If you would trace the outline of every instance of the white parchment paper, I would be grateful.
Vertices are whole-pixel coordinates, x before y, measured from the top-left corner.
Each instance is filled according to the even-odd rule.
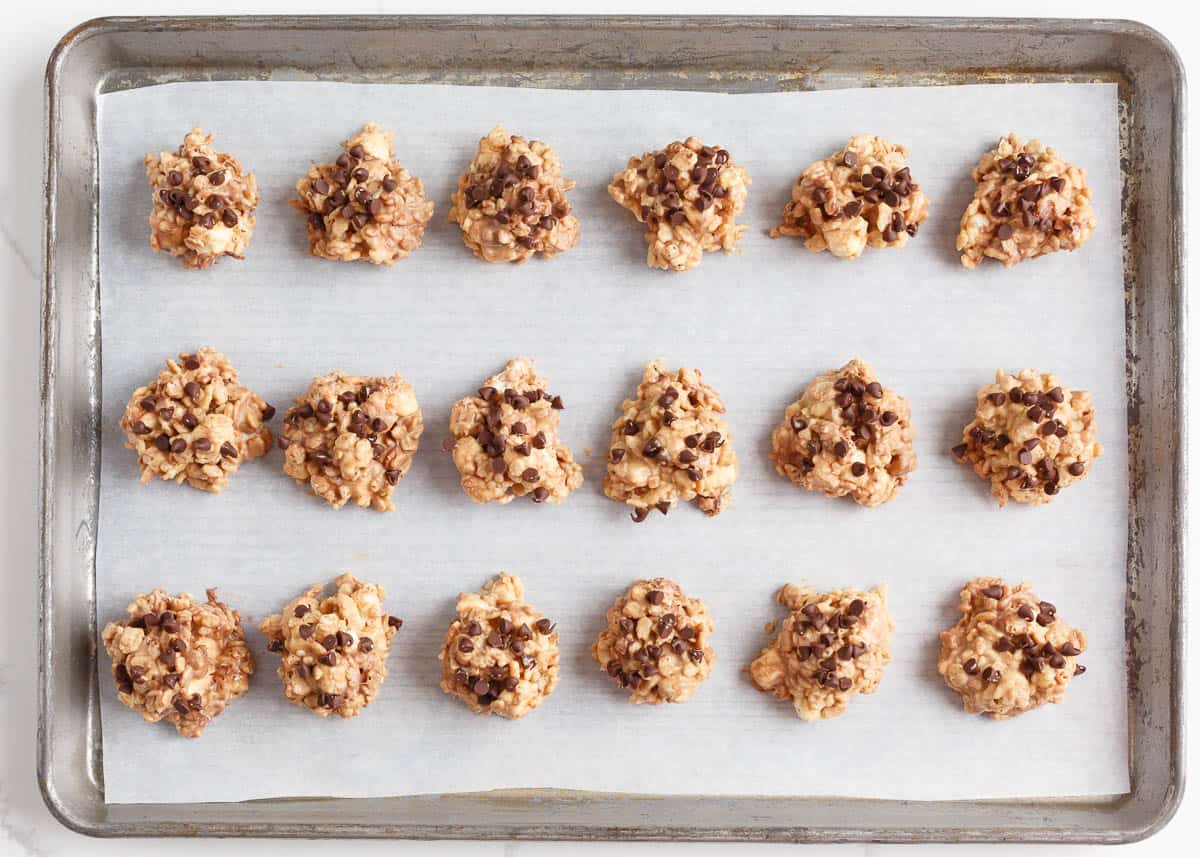
[[[134,594],[157,586],[200,594],[211,585],[243,613],[259,668],[248,692],[194,742],[121,707],[104,663],[101,684],[106,799],[111,802],[226,801],[292,795],[376,796],[538,786],[651,793],[838,795],[916,799],[1083,795],[1127,792],[1124,608],[1127,475],[1117,105],[1115,85],[1021,85],[879,89],[761,95],[247,82],[166,85],[100,96],[103,442],[97,591],[99,624],[120,616]],[[164,357],[206,344],[227,352],[247,383],[283,410],[318,372],[401,373],[413,383],[426,417],[426,439],[389,515],[350,507],[333,513],[282,475],[278,451],[243,467],[220,497],[161,482],[142,488],[117,424],[128,394],[159,371]],[[742,470],[730,509],[711,521],[690,506],[638,526],[600,492],[608,427],[648,358],[701,368],[724,397]],[[858,354],[912,402],[920,466],[894,503],[871,510],[800,491],[775,475],[766,458],[771,427],[810,378]],[[979,573],[1024,580],[1088,633],[1087,670],[1062,703],[1004,723],[965,715],[935,671],[939,631],[953,623],[960,584]],[[897,626],[883,686],[834,720],[810,725],[750,686],[743,670],[765,641],[776,588],[790,580],[822,587],[887,583]],[[1093,391],[1105,454],[1086,480],[1043,508],[996,508],[983,483],[948,455],[996,367],[1057,371],[1064,384]],[[587,483],[562,506],[474,506],[440,445],[452,403],[516,354],[532,355],[566,403],[561,432],[585,465]],[[381,697],[355,721],[322,720],[286,702],[256,622],[308,586],[345,570],[386,585],[391,611],[404,617]],[[960,267],[952,245],[978,156],[1009,130],[1044,140],[1087,169],[1101,226],[1083,251],[971,273]],[[389,270],[307,256],[302,218],[285,203],[311,159],[327,161],[366,120],[396,129],[398,158],[422,180],[438,208],[421,250]],[[524,577],[531,602],[560,623],[563,680],[549,702],[520,722],[476,716],[438,690],[436,653],[458,592],[505,568]],[[912,172],[932,200],[932,217],[905,250],[871,251],[849,264],[767,236],[803,167],[864,130],[910,145]],[[699,269],[681,276],[648,270],[640,225],[606,197],[605,184],[629,156],[691,134],[727,147],[753,176],[741,255],[708,255]],[[449,195],[481,136],[495,123],[553,144],[578,186],[571,194],[584,234],[571,253],[518,266],[486,265],[469,254],[447,216]],[[250,256],[197,274],[149,251],[143,153],[173,148],[198,124],[257,174],[263,197]],[[663,574],[706,600],[716,620],[717,667],[704,687],[684,706],[632,707],[590,658],[608,604],[636,577]]]

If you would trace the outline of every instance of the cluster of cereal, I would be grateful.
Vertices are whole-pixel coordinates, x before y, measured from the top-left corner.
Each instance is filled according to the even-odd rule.
[[[435,207],[426,197],[423,184],[394,159],[392,133],[370,122],[343,145],[344,150],[332,163],[314,164],[297,184],[292,206],[306,215],[309,253],[327,259],[390,265],[419,248]],[[1084,169],[1066,163],[1053,148],[1009,134],[972,171],[976,194],[962,216],[957,241],[963,266],[973,269],[987,256],[1007,266],[1059,250],[1073,250],[1085,243],[1096,226]],[[631,158],[608,184],[608,195],[644,225],[649,267],[678,272],[696,268],[707,251],[733,252],[749,227],[735,222],[745,206],[751,175],[726,149],[692,136]],[[827,158],[811,163],[797,179],[773,237],[800,237],[808,249],[851,260],[867,247],[903,247],[928,217],[929,201],[910,171],[907,148],[874,135],[857,135]],[[449,219],[459,226],[465,246],[484,261],[521,263],[539,253],[548,258],[574,247],[581,229],[566,195],[576,184],[564,176],[558,154],[546,143],[510,134],[499,125],[481,139],[476,153],[452,195]],[[223,254],[242,259],[251,240],[258,197],[253,173],[244,172],[233,156],[211,149],[212,138],[193,128],[176,152],[146,156],[146,170],[153,192],[151,247],[179,257],[185,268],[207,269]]]

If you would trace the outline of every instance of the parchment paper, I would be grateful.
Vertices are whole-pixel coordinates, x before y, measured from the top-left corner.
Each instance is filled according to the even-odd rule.
[[[1127,475],[1116,86],[1110,85],[1008,85],[747,95],[245,82],[166,85],[100,96],[103,449],[97,589],[99,624],[120,616],[134,594],[157,586],[200,594],[211,585],[243,613],[259,667],[250,690],[194,742],[164,724],[148,725],[118,703],[105,661],[101,670],[105,794],[109,802],[224,801],[294,795],[372,796],[536,787],[655,793],[838,795],[917,799],[1079,795],[1127,792],[1124,608]],[[332,512],[282,475],[279,452],[244,466],[220,497],[167,483],[139,486],[133,453],[124,449],[117,421],[130,391],[159,372],[164,357],[208,343],[228,353],[246,382],[283,410],[316,373],[402,373],[417,389],[427,433],[391,515],[353,508]],[[742,469],[731,508],[712,521],[690,506],[638,526],[600,492],[608,427],[650,357],[701,368],[724,397]],[[921,465],[893,503],[871,510],[801,491],[775,475],[766,458],[771,427],[810,378],[858,354],[912,402]],[[955,621],[958,588],[979,573],[1025,579],[1088,634],[1087,675],[1073,682],[1065,702],[1004,723],[966,715],[936,674],[937,633]],[[781,616],[772,595],[787,580],[825,587],[887,583],[897,627],[882,688],[833,721],[802,724],[788,706],[753,690],[742,671],[767,639],[763,624]],[[1043,508],[996,508],[983,483],[948,455],[996,367],[1057,371],[1064,384],[1093,391],[1105,454],[1086,480]],[[476,506],[460,491],[452,462],[440,449],[451,404],[516,354],[532,355],[566,403],[561,432],[585,465],[587,483],[562,506]],[[323,720],[286,702],[256,623],[308,586],[345,570],[386,585],[391,611],[404,617],[381,696],[355,721]],[[974,273],[961,269],[952,245],[976,158],[1009,130],[1044,140],[1087,169],[1101,226],[1083,251]],[[332,160],[341,141],[370,119],[397,130],[398,159],[423,180],[438,209],[422,249],[390,270],[307,257],[302,219],[285,202],[311,159]],[[531,602],[560,623],[563,680],[547,704],[519,723],[474,715],[438,690],[436,653],[457,593],[506,568],[524,577]],[[678,276],[647,269],[640,225],[607,198],[604,185],[629,156],[691,134],[727,147],[753,176],[741,255],[708,255],[698,270]],[[872,251],[850,264],[768,236],[801,169],[862,130],[910,145],[912,172],[932,200],[932,217],[905,250]],[[499,123],[554,145],[578,186],[571,196],[584,229],[579,247],[557,259],[491,266],[472,257],[447,219],[449,194],[483,134]],[[258,176],[263,198],[249,259],[194,273],[149,250],[143,153],[175,148],[192,125],[202,125]],[[609,602],[638,576],[671,575],[715,614],[718,662],[710,679],[686,706],[632,707],[589,656]]]

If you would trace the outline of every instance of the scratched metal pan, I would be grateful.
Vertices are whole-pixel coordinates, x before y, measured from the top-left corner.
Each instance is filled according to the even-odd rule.
[[[1033,841],[1124,842],[1148,836],[1170,820],[1183,789],[1183,550],[1185,521],[1184,448],[1183,69],[1169,42],[1141,24],[1113,21],[815,18],[333,17],[111,18],[87,22],[67,34],[52,53],[47,70],[46,242],[42,345],[39,780],[47,804],[62,823],[80,832],[105,836],[221,836],[829,841]],[[370,799],[284,799],[225,804],[105,805],[98,705],[94,576],[98,496],[102,342],[97,268],[98,194],[96,104],[100,93],[171,81],[253,78],[554,86],[568,88],[676,88],[736,91],[1051,81],[1117,81],[1121,100],[1130,487],[1127,580],[1130,794],[1102,798],[928,802],[810,797],[686,797],[540,790]]]

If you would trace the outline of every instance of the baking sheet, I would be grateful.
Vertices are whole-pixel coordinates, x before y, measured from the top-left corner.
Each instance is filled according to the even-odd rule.
[[[837,795],[916,799],[1113,794],[1128,791],[1124,625],[1127,478],[1116,86],[1061,84],[881,89],[754,95],[245,82],[172,84],[100,96],[103,435],[97,576],[99,624],[119,615],[134,593],[156,586],[199,593],[212,585],[253,624],[308,586],[345,570],[386,584],[391,611],[405,617],[381,697],[355,721],[321,720],[284,700],[260,634],[248,631],[259,666],[250,691],[194,742],[141,722],[101,680],[105,794],[108,802],[226,801],[289,795],[377,796],[539,786],[659,794]],[[282,409],[318,372],[403,373],[414,385],[426,418],[426,439],[389,515],[350,508],[333,513],[281,475],[278,453],[241,468],[230,490],[216,497],[162,483],[142,488],[117,425],[128,392],[157,372],[164,356],[204,344],[225,350],[249,384]],[[731,508],[712,521],[690,507],[635,527],[600,491],[608,426],[650,357],[701,368],[725,399],[742,470]],[[964,715],[936,674],[937,632],[954,621],[958,586],[977,573],[1029,580],[1088,634],[1087,672],[1062,703],[1002,724]],[[920,467],[894,503],[871,510],[799,491],[775,475],[766,459],[771,426],[811,376],[860,355],[913,404]],[[775,589],[786,580],[826,587],[887,583],[897,627],[882,688],[834,721],[804,725],[786,705],[752,690],[742,670],[766,640]],[[947,455],[996,367],[1056,370],[1066,385],[1092,390],[1106,454],[1087,480],[1044,508],[995,508],[982,483]],[[587,483],[562,506],[475,506],[460,492],[452,462],[439,449],[451,405],[515,354],[530,354],[567,404],[561,432],[585,466]],[[1007,130],[1041,138],[1087,169],[1101,226],[1085,249],[1006,270],[963,271],[952,247],[975,159]],[[424,181],[438,208],[421,251],[389,270],[307,257],[302,220],[285,202],[310,159],[332,160],[341,141],[368,120],[396,129],[398,158]],[[931,218],[904,251],[871,252],[849,264],[767,237],[801,168],[863,130],[910,145],[912,171],[932,200]],[[543,707],[519,723],[475,716],[438,690],[436,652],[456,595],[504,568],[524,577],[531,602],[560,623],[563,674],[559,689]],[[675,276],[646,269],[640,228],[603,190],[628,156],[692,133],[728,148],[753,176],[741,255],[708,255],[699,270]],[[449,194],[480,138],[495,122],[553,144],[578,186],[572,195],[584,236],[569,254],[520,266],[490,266],[473,259],[446,218]],[[197,123],[257,174],[263,198],[250,257],[196,274],[148,251],[143,153],[172,148]],[[607,605],[637,576],[671,575],[714,612],[719,662],[705,685],[686,706],[631,707],[589,657]],[[1036,761],[1037,776],[999,776],[998,759]]]

